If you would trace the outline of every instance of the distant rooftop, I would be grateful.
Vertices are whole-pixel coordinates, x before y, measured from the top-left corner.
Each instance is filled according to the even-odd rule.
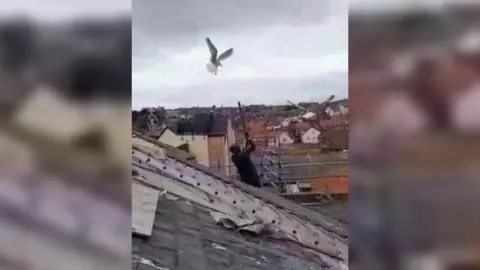
[[[208,135],[209,134],[224,134],[227,132],[228,118],[227,116],[223,115],[208,113],[197,113],[190,119],[183,121],[177,122],[174,132],[180,134]]]

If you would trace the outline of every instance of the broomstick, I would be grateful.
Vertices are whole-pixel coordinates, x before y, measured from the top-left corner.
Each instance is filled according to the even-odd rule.
[[[246,125],[245,120],[245,118],[242,106],[240,102],[238,102],[238,106],[240,114],[242,124],[244,132],[245,138],[245,140],[249,140],[249,136]]]

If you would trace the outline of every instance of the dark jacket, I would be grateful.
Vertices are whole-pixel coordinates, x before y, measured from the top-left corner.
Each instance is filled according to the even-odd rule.
[[[257,172],[255,165],[252,161],[250,155],[255,149],[255,144],[249,139],[245,148],[241,152],[237,154],[233,154],[231,157],[232,161],[235,165],[240,176],[240,180],[245,183],[249,184],[256,187],[261,187],[260,179]]]

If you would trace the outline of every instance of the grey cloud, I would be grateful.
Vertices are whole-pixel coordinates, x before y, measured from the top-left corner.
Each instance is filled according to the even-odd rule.
[[[322,19],[322,15],[326,14],[329,9],[329,1],[307,0],[294,1],[288,0],[245,0],[241,1],[195,0],[169,1],[146,0],[132,2],[133,14],[134,28],[142,29],[146,34],[157,35],[171,34],[176,35],[186,32],[191,33],[196,33],[201,32],[207,29],[212,30],[224,28],[229,28],[237,26],[258,26],[264,24],[269,24],[278,22],[290,24],[293,23],[318,21]]]
[[[271,24],[279,23],[292,25],[297,24],[305,24],[321,21],[330,10],[330,1],[307,0],[294,1],[288,0],[245,0],[241,1],[195,0],[169,1],[147,0],[140,1],[133,1],[132,6],[134,53],[138,55],[142,51],[150,51],[157,48],[147,45],[154,43],[158,46],[186,46],[193,41],[217,31],[236,31],[240,29],[252,27],[259,27]],[[171,36],[175,36],[174,41]]]
[[[73,18],[92,17],[99,17],[123,15],[129,14],[131,7],[131,0],[104,0],[100,1],[92,0],[73,1],[55,0],[44,0],[41,2],[34,0],[22,0],[20,1],[2,1],[0,12],[0,17],[21,15],[25,15],[40,21],[56,21],[69,20]]]

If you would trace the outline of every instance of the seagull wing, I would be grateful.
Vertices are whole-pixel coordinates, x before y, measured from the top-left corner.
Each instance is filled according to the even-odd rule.
[[[232,48],[231,48],[227,50],[221,54],[220,55],[217,60],[219,62],[220,62],[228,58],[234,53],[234,49]]]
[[[213,63],[215,63],[217,59],[217,55],[218,53],[217,49],[213,44],[209,38],[207,36],[206,41],[206,42],[209,48],[211,56],[210,61]]]

